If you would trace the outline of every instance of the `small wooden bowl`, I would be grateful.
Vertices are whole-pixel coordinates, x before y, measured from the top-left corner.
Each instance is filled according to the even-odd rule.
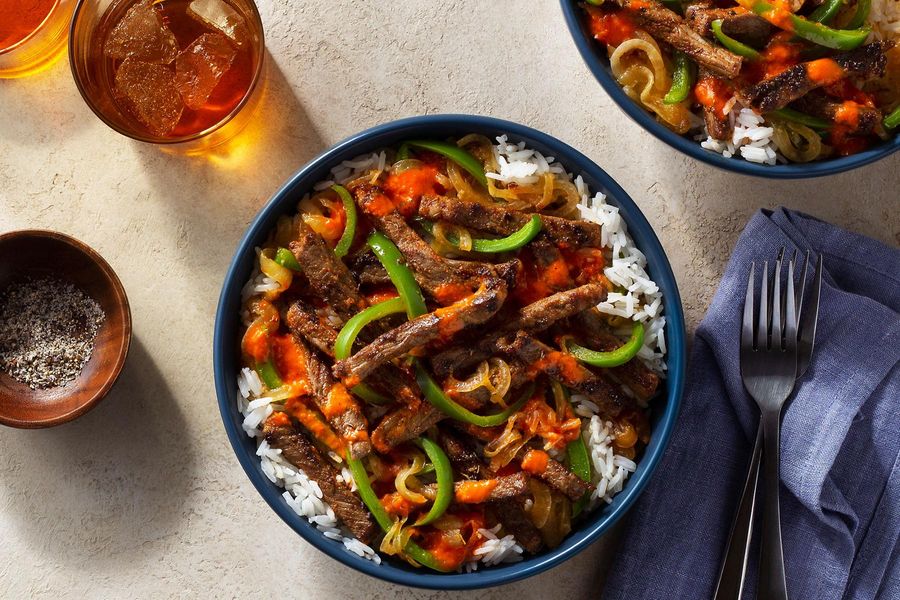
[[[63,387],[34,390],[0,370],[0,423],[17,428],[45,428],[68,422],[84,414],[98,404],[113,386],[124,365],[130,344],[132,332],[130,307],[122,284],[110,266],[97,252],[74,238],[53,231],[23,230],[0,235],[0,292],[12,282],[30,277],[55,277],[72,283],[98,302],[107,316],[98,331],[92,356],[78,377]]]

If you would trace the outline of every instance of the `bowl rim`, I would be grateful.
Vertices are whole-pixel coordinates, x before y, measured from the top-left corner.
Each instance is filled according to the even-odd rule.
[[[891,140],[859,153],[843,157],[807,163],[794,163],[770,165],[755,163],[738,158],[727,158],[718,153],[706,150],[696,141],[675,133],[660,123],[646,110],[630,98],[610,74],[608,63],[597,50],[597,43],[586,34],[579,12],[578,0],[559,0],[568,28],[577,48],[588,68],[601,86],[617,105],[622,110],[635,122],[659,140],[693,158],[717,168],[741,174],[773,179],[794,179],[819,177],[845,172],[872,163],[889,156],[900,149],[900,133],[896,134]]]
[[[213,357],[217,399],[223,424],[238,461],[258,492],[275,512],[298,534],[319,550],[353,569],[386,581],[414,587],[447,590],[477,589],[512,582],[540,573],[569,559],[594,542],[629,509],[643,490],[665,451],[678,415],[684,383],[686,350],[683,310],[675,278],[661,244],[640,209],[610,176],[586,156],[556,138],[517,123],[489,117],[454,114],[440,114],[405,118],[376,126],[351,136],[317,156],[289,178],[259,211],[239,243],[224,280],[215,318]],[[231,312],[248,275],[242,261],[288,206],[316,183],[321,174],[340,162],[378,148],[373,140],[386,136],[400,136],[412,128],[420,138],[423,131],[437,127],[459,131],[502,132],[514,139],[525,139],[528,144],[554,149],[555,157],[574,173],[583,173],[604,188],[611,201],[623,209],[631,234],[642,239],[639,245],[642,251],[659,259],[652,267],[654,280],[666,291],[668,370],[666,403],[654,427],[654,441],[625,490],[615,497],[611,506],[598,508],[591,521],[575,532],[558,548],[520,562],[462,574],[437,574],[408,571],[388,563],[377,564],[352,554],[341,545],[326,539],[286,504],[281,496],[282,490],[264,476],[257,456],[246,445],[249,439],[235,417],[236,371],[228,372],[228,353],[237,354],[237,346],[225,347],[227,343],[236,342],[237,310]]]
[[[106,370],[107,376],[102,386],[95,391],[86,401],[71,411],[44,420],[28,420],[16,419],[0,413],[0,424],[21,429],[30,429],[47,428],[70,422],[84,415],[98,405],[108,394],[118,380],[126,362],[133,336],[132,318],[129,300],[120,279],[106,260],[96,251],[85,243],[69,235],[52,230],[34,229],[24,229],[0,233],[0,243],[19,238],[33,238],[39,240],[50,239],[68,245],[85,256],[103,272],[108,283],[115,292],[115,296],[120,300],[117,304],[123,315],[122,344],[114,363]]]

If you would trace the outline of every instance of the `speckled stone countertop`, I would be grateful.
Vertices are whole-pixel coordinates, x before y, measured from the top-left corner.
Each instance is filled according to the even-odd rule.
[[[219,288],[236,243],[255,213],[288,176],[319,152],[355,131],[399,117],[438,112],[479,113],[518,121],[563,139],[603,166],[638,203],[661,238],[677,274],[690,329],[701,320],[741,227],[756,209],[785,204],[894,245],[900,243],[897,188],[900,154],[855,172],[813,181],[773,182],[720,172],[674,152],[626,118],[594,81],[577,53],[555,0],[466,0],[381,3],[260,0],[270,65],[261,119],[230,152],[201,158],[173,155],[119,136],[100,122],[80,99],[65,60],[29,79],[0,80],[0,231],[31,227],[55,229],[76,236],[101,252],[121,276],[132,303],[135,339],[121,380],[101,406],[75,423],[44,431],[0,430],[0,598],[159,598],[168,597],[439,598],[451,594],[411,590],[362,576],[309,547],[266,506],[237,465],[220,423],[211,375],[212,325]],[[511,587],[459,595],[475,598],[597,598],[615,543],[615,532],[564,566]]]

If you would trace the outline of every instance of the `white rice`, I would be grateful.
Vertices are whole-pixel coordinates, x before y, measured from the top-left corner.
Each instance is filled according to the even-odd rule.
[[[613,292],[597,307],[601,312],[643,323],[645,327],[644,346],[638,354],[650,368],[663,376],[665,372],[665,321],[661,291],[646,272],[647,262],[645,256],[635,245],[617,207],[607,203],[605,195],[599,192],[592,196],[581,176],[574,177],[553,157],[545,157],[537,151],[526,148],[524,142],[512,143],[504,135],[497,138],[494,153],[500,168],[500,173],[487,173],[488,177],[506,183],[534,183],[545,173],[565,174],[573,181],[581,197],[578,207],[581,218],[601,224],[601,244],[610,251],[609,263],[603,273],[611,282],[625,289],[622,293]],[[627,336],[631,329],[627,327],[620,334]]]
[[[774,129],[768,125],[763,117],[752,110],[735,105],[729,113],[729,120],[733,127],[733,132],[731,138],[726,140],[718,140],[710,136],[704,123],[702,133],[695,136],[703,148],[720,154],[728,158],[739,156],[747,161],[763,164],[774,165],[778,162],[787,162],[778,152],[778,148],[773,139]]]
[[[592,196],[581,176],[573,178],[555,159],[526,148],[524,143],[512,144],[502,135],[494,149],[501,173],[488,173],[488,177],[506,183],[532,183],[548,172],[565,175],[572,179],[582,199],[578,206],[582,218],[601,224],[602,243],[610,252],[610,263],[603,273],[610,281],[623,288],[624,292],[612,294],[597,308],[605,313],[645,323],[644,346],[638,354],[657,373],[664,375],[666,367],[665,321],[661,291],[646,272],[646,257],[636,248],[617,207],[607,204],[605,195],[599,192]],[[261,468],[268,479],[285,490],[282,495],[286,504],[300,516],[305,518],[328,539],[343,545],[347,551],[380,564],[381,558],[376,551],[353,536],[351,532],[340,525],[331,507],[325,502],[319,485],[281,456],[281,450],[270,447],[262,435],[261,424],[280,406],[263,395],[264,389],[257,372],[244,367],[238,375],[237,406],[244,419],[242,426],[247,435],[256,439]],[[611,423],[603,423],[597,415],[598,407],[585,397],[573,396],[594,468],[594,478],[590,509],[601,501],[611,502],[613,496],[623,489],[626,477],[637,468],[633,461],[612,452]],[[481,563],[487,566],[521,561],[523,550],[512,535],[498,536],[500,524],[492,528],[478,531],[486,540],[473,552],[474,558],[462,567],[467,572],[475,571]],[[374,170],[379,174],[386,166],[386,153],[380,152],[343,162],[331,170],[331,178],[316,185],[315,190],[325,189],[336,183],[346,183]],[[242,290],[242,302],[276,288],[278,284],[260,273],[258,268]],[[350,472],[345,466],[337,477],[338,481],[357,489]],[[338,463],[343,462],[333,452],[331,456]],[[620,334],[627,337],[630,328],[626,328]]]
[[[877,39],[900,39],[900,1],[896,0],[872,0],[868,22],[872,25],[873,31],[873,37]]]

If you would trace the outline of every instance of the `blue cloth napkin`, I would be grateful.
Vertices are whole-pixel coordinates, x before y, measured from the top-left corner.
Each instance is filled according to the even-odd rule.
[[[743,231],[712,304],[694,340],[680,420],[661,464],[631,514],[604,592],[605,599],[711,599],[724,547],[745,475],[759,414],[742,385],[739,364],[739,329],[750,261],[773,259],[783,245],[789,257],[795,248],[823,254],[825,268],[815,351],[810,365],[783,417],[781,452],[781,508],[787,584],[791,600],[900,599],[900,314],[900,250],[793,211],[757,212]],[[744,598],[756,598],[756,558],[753,552]]]

